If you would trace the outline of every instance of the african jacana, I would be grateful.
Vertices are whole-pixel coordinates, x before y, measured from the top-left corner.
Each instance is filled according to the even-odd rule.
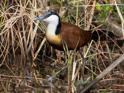
[[[69,23],[63,22],[61,22],[60,17],[57,13],[50,11],[46,12],[43,16],[36,17],[36,20],[38,20],[46,22],[48,24],[46,33],[46,37],[49,43],[55,48],[61,50],[63,50],[63,43],[67,43],[66,44],[68,48],[68,49],[72,50],[74,49],[78,49],[83,46],[87,44],[91,39],[92,34],[91,31],[85,31],[80,28],[77,26]]]

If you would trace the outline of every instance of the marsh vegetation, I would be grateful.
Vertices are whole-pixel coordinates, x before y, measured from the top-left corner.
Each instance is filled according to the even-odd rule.
[[[0,0],[0,93],[82,93],[83,89],[110,65],[124,53],[123,41],[124,39],[124,18],[123,20],[124,14],[124,0]],[[79,52],[66,50],[66,51],[60,53],[56,53],[55,49],[51,47],[45,38],[46,25],[43,22],[35,21],[34,20],[35,17],[44,13],[42,12],[49,10],[49,9],[57,12],[61,16],[61,20],[73,24],[78,25],[80,28],[88,30],[100,32],[102,34],[99,34],[95,41],[91,41],[86,46],[82,48],[82,53],[84,57],[81,56]],[[90,88],[87,93],[124,93],[124,62],[120,62],[122,63],[118,65],[109,72]]]

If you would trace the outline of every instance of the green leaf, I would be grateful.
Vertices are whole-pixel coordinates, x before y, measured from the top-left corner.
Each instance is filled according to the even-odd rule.
[[[96,3],[96,10],[101,11],[101,9],[102,9],[100,4],[98,3]]]

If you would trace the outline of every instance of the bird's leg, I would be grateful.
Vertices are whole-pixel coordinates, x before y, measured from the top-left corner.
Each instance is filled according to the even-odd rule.
[[[61,51],[57,50],[54,51],[56,51],[57,61],[59,64],[61,61]]]
[[[79,52],[82,59],[82,62],[86,63],[87,59],[88,58],[85,58],[82,52],[83,50],[84,49],[80,48]]]
[[[61,64],[62,58],[62,56],[61,51],[55,49],[57,59],[55,61],[52,65],[55,66],[57,63],[58,65]]]
[[[80,48],[79,52],[82,59],[82,63],[84,60],[84,55],[82,53],[83,50]]]
[[[81,57],[81,71],[82,75],[81,73],[83,80],[84,78],[84,73],[85,69],[86,57],[85,59],[83,52],[82,54],[83,50],[83,49],[80,48],[79,52]]]

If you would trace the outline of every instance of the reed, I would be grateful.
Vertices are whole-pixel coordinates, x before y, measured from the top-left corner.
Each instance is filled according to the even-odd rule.
[[[112,0],[111,1],[107,0],[100,1],[92,0],[68,0],[70,1],[63,0],[57,1],[59,0],[50,0],[50,7],[48,4],[48,0],[5,0],[0,2],[0,79],[0,91],[5,93],[12,92],[18,92],[22,93],[26,92],[43,93],[79,93],[90,81],[95,79],[96,76],[100,73],[109,65],[119,56],[123,53],[123,48],[121,45],[123,42],[123,40],[121,41],[114,39],[105,32],[104,31],[109,31],[114,30],[107,23],[109,17],[112,13],[114,15],[110,16],[118,23],[122,24],[119,26],[123,28],[123,17],[122,13],[123,7],[118,5],[117,5],[119,1],[123,3],[123,1]],[[46,26],[42,22],[34,21],[35,16],[42,15],[42,13],[48,9],[48,8],[58,10],[62,20],[78,25],[80,28],[85,29],[99,30],[106,34],[105,41],[101,41],[101,38],[99,37],[97,42],[92,41],[85,47],[81,50],[82,56],[79,52],[73,51],[68,51],[67,46],[64,52],[60,52],[63,57],[60,56],[60,61],[58,64],[54,50],[47,42],[45,38],[45,34]],[[123,69],[119,66],[115,69],[105,77],[91,90],[97,92],[103,92],[107,93],[107,91],[111,92],[119,89],[124,91],[123,88],[119,87],[115,88],[113,85],[113,82],[110,82],[114,77],[118,77],[116,81],[121,80],[122,83],[124,80],[120,77],[124,74],[120,72]],[[116,7],[110,4],[115,1]],[[108,7],[100,3],[104,2]],[[100,84],[104,82],[104,87]],[[109,82],[109,86],[105,87],[108,83]],[[118,74],[114,72],[118,72],[119,76]],[[120,85],[120,83],[116,83]],[[103,14],[108,13],[105,15]]]

